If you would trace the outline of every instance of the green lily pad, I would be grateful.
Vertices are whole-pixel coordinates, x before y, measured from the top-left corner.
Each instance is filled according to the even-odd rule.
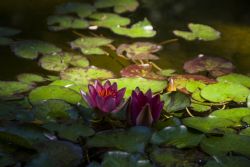
[[[56,31],[64,30],[69,29],[84,29],[88,27],[89,25],[88,21],[83,19],[79,19],[74,17],[68,16],[50,16],[49,18],[48,16],[47,22],[49,30]]]
[[[225,155],[230,152],[234,152],[237,153],[250,157],[250,148],[249,141],[250,143],[250,138],[249,136],[233,134],[226,134],[222,137],[213,137],[203,138],[201,145],[202,150],[209,154],[213,156],[220,155]]]
[[[88,91],[88,86],[86,85],[81,85],[83,84],[80,85],[75,83],[75,82],[67,80],[56,80],[54,81],[48,85],[51,85],[62,86],[66,88],[71,89],[77,92],[80,92],[80,90],[87,91]]]
[[[102,167],[109,167],[113,166],[126,167],[152,167],[149,160],[140,160],[140,157],[135,155],[130,154],[130,153],[118,151],[112,151],[105,153],[104,158],[102,162]]]
[[[76,142],[79,137],[86,137],[84,138],[94,135],[95,131],[91,128],[87,126],[80,123],[75,122],[72,124],[63,124],[51,123],[43,125],[43,126],[52,132],[56,132],[57,135],[61,138],[69,140]]]
[[[141,127],[137,126],[138,127],[133,127],[128,130],[112,130],[100,132],[95,135],[87,140],[87,146],[90,147],[109,147],[130,152],[143,152],[145,147],[151,136],[151,130],[145,127]]]
[[[250,93],[250,90],[244,86],[240,84],[228,82],[217,82],[219,83],[209,85],[205,87],[201,90],[201,95],[203,98],[212,102],[223,102],[230,101],[241,102],[245,102],[247,98],[247,97]]]
[[[211,106],[200,104],[195,103],[191,103],[191,106],[190,106],[193,111],[200,112],[205,112],[211,110]]]
[[[0,27],[0,37],[8,37],[16,35],[20,33],[22,31],[13,28],[7,27]]]
[[[118,0],[120,1],[114,0],[97,0],[95,3],[95,7],[100,8],[114,7],[114,11],[117,13],[123,13],[128,11],[131,12],[135,11],[139,5],[140,4],[136,1],[138,0]]]
[[[243,117],[242,120],[244,122],[248,124],[250,124],[250,115],[247,115]]]
[[[17,78],[20,82],[26,83],[30,83],[43,82],[47,80],[42,76],[37,74],[29,73],[25,73],[18,75]]]
[[[83,56],[79,55],[73,55],[71,61],[70,60],[70,65],[74,66],[75,67],[83,67],[81,68],[88,67],[89,66],[89,62],[87,58]]]
[[[61,49],[52,44],[46,42],[35,40],[29,40],[25,41],[21,41],[13,43],[11,46],[12,49],[17,56],[28,59],[36,59],[39,55],[40,54],[51,54],[56,52],[60,52],[61,50]]]
[[[218,81],[226,81],[236,83],[241,84],[246,87],[250,88],[250,77],[245,75],[234,73],[230,73],[232,74],[225,75],[217,78]]]
[[[2,45],[3,46],[8,45],[14,42],[13,41],[11,38],[4,37],[0,37],[0,47]]]
[[[62,121],[66,121],[71,119],[76,120],[78,115],[76,111],[74,111],[73,107],[69,104],[61,100],[47,100],[45,101],[41,101],[41,102],[34,105],[32,109],[35,115],[36,119],[45,122],[51,122]]]
[[[116,14],[110,13],[95,13],[89,16],[89,18],[94,19],[94,21],[90,21],[90,25],[95,26],[109,28],[120,26],[125,26],[130,24],[130,19],[125,17],[120,16]]]
[[[200,24],[189,23],[191,24],[188,24],[188,28],[192,31],[191,32],[175,30],[174,33],[175,35],[183,38],[187,40],[192,41],[196,39],[206,41],[212,41],[217,39],[220,38],[220,32],[219,32],[213,28],[209,26]]]
[[[142,21],[140,21],[134,24],[129,28],[125,27],[112,27],[111,30],[115,33],[119,35],[122,35],[127,36],[133,38],[145,37],[146,38],[152,37],[156,35],[156,31],[153,28],[153,27],[149,21],[146,18]]]
[[[42,143],[36,147],[40,148],[39,149],[39,153],[31,160],[27,163],[26,167],[63,167],[76,166],[80,165],[82,158],[82,150],[80,146],[69,142],[63,141],[48,141],[50,142]]]
[[[31,92],[29,95],[29,99],[32,104],[35,104],[45,100],[54,99],[63,100],[67,102],[72,104],[76,104],[81,101],[81,97],[80,93],[74,91],[70,89],[64,87],[52,85],[48,86],[42,86],[35,89],[31,91]]]
[[[91,5],[87,3],[70,2],[63,4],[58,6],[56,9],[56,13],[59,14],[75,14],[82,18],[84,18],[90,15],[94,12],[96,11],[95,7],[94,7]]]
[[[21,93],[24,93],[30,91],[33,87],[33,85],[25,83],[12,81],[0,81],[0,99],[16,98],[21,97],[22,97]]]
[[[171,69],[164,69],[156,73],[158,74],[166,77],[173,76],[176,71],[177,70]]]
[[[77,84],[82,85],[86,85],[90,82],[88,81],[100,79],[101,80],[110,78],[114,78],[114,74],[110,71],[103,69],[97,68],[92,66],[88,68],[70,68],[66,70],[61,72],[60,77],[61,75],[61,79],[66,80],[72,81]]]
[[[235,166],[242,167],[248,167],[250,162],[250,160],[244,157],[240,156],[215,156],[213,160],[209,160],[204,167],[237,167]]]
[[[197,146],[201,140],[204,136],[204,134],[195,133],[189,132],[185,125],[181,125],[179,126],[173,126],[167,127],[153,134],[151,139],[151,143],[159,145],[163,145],[165,146],[172,145],[178,148],[182,148],[193,147]]]
[[[141,91],[145,92],[150,89],[151,89],[153,93],[159,92],[166,88],[167,84],[167,81],[152,80],[139,77],[135,78],[126,78],[110,79],[110,82],[114,83],[115,81],[120,89],[126,87],[125,97],[127,98],[131,96],[132,91],[136,89],[136,87],[139,87]]]
[[[214,116],[220,118],[228,119],[238,123],[240,123],[243,118],[247,116],[250,116],[250,108],[234,108],[232,109],[227,109],[221,110],[217,110],[211,113],[210,116]]]
[[[73,49],[80,49],[82,53],[87,55],[96,54],[109,54],[100,47],[110,44],[111,42],[112,44],[112,40],[107,38],[101,37],[83,37],[85,38],[81,38],[74,40],[76,41],[71,42],[70,44]]]
[[[235,122],[229,119],[216,117],[208,116],[210,117],[192,117],[186,118],[182,120],[183,124],[187,126],[188,127],[198,130],[205,133],[211,133],[216,131],[214,130],[220,130],[224,128],[228,128],[237,125]]]

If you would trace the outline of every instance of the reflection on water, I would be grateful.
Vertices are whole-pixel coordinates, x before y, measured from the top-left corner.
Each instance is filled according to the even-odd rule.
[[[237,67],[240,73],[250,73],[250,6],[247,1],[225,0],[205,0],[201,1],[197,0],[143,0],[141,7],[136,13],[127,15],[135,19],[147,16],[152,22],[159,34],[153,39],[146,39],[158,42],[173,38],[172,30],[177,29],[185,29],[188,22],[194,22],[211,25],[222,33],[222,39],[212,42],[187,42],[183,40],[164,46],[163,50],[159,52],[161,60],[156,63],[163,68],[176,68],[181,70],[183,62],[201,53],[214,56],[219,56],[224,57],[232,61]],[[68,42],[74,40],[77,36],[70,31],[54,32],[47,31],[46,18],[53,13],[54,7],[59,4],[70,0],[45,0],[41,1],[23,0],[0,1],[0,26],[8,26],[20,29],[24,32],[17,36],[15,40],[30,39],[39,39],[51,42],[68,51]],[[36,62],[22,59],[15,57],[8,47],[0,47],[0,79],[12,79],[18,74],[25,72],[30,72],[47,73],[39,68]],[[118,64],[113,58],[112,60],[112,53],[110,57],[104,56],[89,56],[91,64],[101,67],[112,69],[116,73],[124,66],[129,63],[121,59],[122,64]],[[117,43],[126,43],[134,41],[128,38],[119,37],[111,33],[105,29],[102,33],[109,37],[116,38]],[[138,39],[135,41],[146,41],[143,39]]]

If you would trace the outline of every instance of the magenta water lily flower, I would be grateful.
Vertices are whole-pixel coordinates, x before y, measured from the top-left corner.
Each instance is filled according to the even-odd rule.
[[[160,115],[161,112],[163,108],[164,102],[160,100],[160,95],[155,95],[154,97],[151,90],[148,90],[145,94],[138,88],[132,92],[132,97],[131,95],[129,105],[128,112],[128,118],[130,123],[134,125],[150,126],[159,119]]]
[[[110,81],[106,81],[104,85],[102,85],[99,81],[95,81],[94,85],[90,84],[88,86],[89,91],[90,92],[86,93],[83,91],[81,91],[81,94],[84,100],[88,103],[91,108],[100,110],[100,111],[104,113],[115,112],[119,111],[119,109],[123,103],[123,99],[125,92],[126,89],[124,88],[118,90],[116,82],[111,85]]]

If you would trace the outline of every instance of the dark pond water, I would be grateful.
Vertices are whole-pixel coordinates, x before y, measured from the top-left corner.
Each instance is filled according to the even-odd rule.
[[[147,16],[153,24],[158,33],[156,37],[152,39],[135,39],[134,41],[145,40],[150,41],[159,42],[173,38],[175,38],[172,32],[175,29],[184,29],[189,22],[194,22],[211,25],[222,33],[222,38],[213,42],[189,42],[182,40],[171,44],[165,45],[163,50],[159,52],[160,60],[156,63],[163,68],[173,68],[182,71],[182,66],[185,61],[202,53],[206,55],[219,56],[229,59],[236,65],[238,72],[249,74],[250,70],[250,3],[246,0],[156,0],[142,0],[140,9],[136,12],[128,15],[132,18],[136,19],[140,19]],[[22,30],[21,34],[15,37],[15,40],[30,39],[39,39],[53,43],[66,50],[70,48],[67,43],[78,37],[70,31],[53,32],[47,31],[46,18],[53,13],[55,6],[68,0],[44,0],[40,1],[28,0],[9,0],[0,2],[0,26],[7,26],[17,28]],[[39,67],[35,61],[31,61],[15,57],[8,47],[0,47],[0,80],[10,80],[14,79],[16,75],[25,72],[47,73]],[[111,58],[106,56],[89,57],[91,64],[101,67],[107,68],[117,73],[123,67]],[[134,40],[127,38],[123,38],[116,36],[108,31],[102,32],[108,37],[116,38],[117,43],[126,43]],[[121,60],[126,66],[128,62]],[[83,33],[85,31],[78,31]]]

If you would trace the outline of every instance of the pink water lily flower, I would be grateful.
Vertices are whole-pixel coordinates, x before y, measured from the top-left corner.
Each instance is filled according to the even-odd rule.
[[[81,94],[84,100],[88,103],[91,108],[96,109],[97,109],[103,113],[117,112],[122,104],[123,104],[123,99],[125,92],[125,90],[127,89],[123,88],[119,90],[118,91],[117,84],[118,83],[114,83],[111,85],[110,81],[107,80],[103,86],[97,79],[94,84],[95,85],[89,84],[88,87],[89,91],[90,92],[86,93],[83,91],[81,91]]]
[[[145,94],[138,88],[132,92],[132,96],[130,98],[128,109],[128,116],[129,122],[133,125],[151,126],[151,125],[159,119],[161,112],[163,108],[164,102],[160,100],[160,96],[159,94],[154,96],[153,95],[151,90],[148,90]]]

